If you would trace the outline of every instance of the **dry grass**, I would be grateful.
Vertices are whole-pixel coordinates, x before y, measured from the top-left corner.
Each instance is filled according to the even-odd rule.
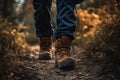
[[[75,33],[76,37],[75,44],[79,44],[78,43],[89,51],[89,55],[93,56],[96,55],[97,52],[103,52],[105,57],[105,58],[110,59],[110,62],[116,65],[116,70],[118,68],[120,61],[120,32],[119,34],[120,28],[120,15],[119,17],[120,11],[118,7],[118,4],[115,2],[105,1],[109,4],[99,7],[101,8],[88,8],[87,10],[83,10],[81,9],[77,10],[77,11],[76,15],[79,21],[78,23],[77,32]],[[95,51],[96,51],[94,55],[92,54],[94,50]],[[100,55],[101,57],[101,54],[97,55],[99,56]]]
[[[18,25],[14,25],[14,24],[8,21],[8,20],[1,17],[0,18],[0,62],[3,62],[1,63],[0,64],[0,80],[9,80],[6,78],[10,77],[8,75],[10,74],[9,71],[12,67],[15,67],[16,63],[15,64],[16,60],[15,57],[21,55],[21,56],[26,55],[25,52],[28,53],[30,50],[29,46],[26,44],[25,39],[26,35],[25,30],[23,33],[22,31],[26,29],[25,26]]]

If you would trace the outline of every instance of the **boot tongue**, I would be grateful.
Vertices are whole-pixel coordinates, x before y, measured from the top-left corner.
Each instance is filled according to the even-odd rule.
[[[41,51],[50,51],[51,45],[51,38],[49,37],[41,37],[40,40],[40,45]]]
[[[62,36],[61,39],[61,47],[66,48],[70,48],[71,42],[72,42],[70,38],[67,36]]]

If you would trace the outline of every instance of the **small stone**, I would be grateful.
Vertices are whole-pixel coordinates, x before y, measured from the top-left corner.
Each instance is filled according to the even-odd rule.
[[[77,76],[66,76],[64,80],[76,80],[77,78]]]
[[[64,80],[64,76],[54,76],[54,79],[57,80]]]

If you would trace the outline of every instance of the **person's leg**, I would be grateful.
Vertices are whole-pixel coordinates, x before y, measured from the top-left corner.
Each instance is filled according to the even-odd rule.
[[[41,60],[45,60],[50,59],[50,53],[51,41],[51,37],[53,33],[52,28],[50,14],[50,9],[52,1],[53,0],[33,0],[34,9],[35,9],[34,17],[35,21],[36,33],[37,37],[41,38],[40,39],[40,54],[39,59]]]
[[[51,36],[53,34],[51,22],[50,13],[50,9],[52,1],[53,0],[33,0],[33,3],[35,11],[34,15],[35,23],[37,37],[47,36]]]
[[[75,7],[75,5],[74,4],[69,1],[71,0],[57,0],[57,28],[55,34],[55,38],[57,39],[61,37],[63,35],[67,35],[72,39],[74,39],[73,33],[74,33],[76,25],[76,18],[74,13]]]
[[[75,30],[76,24],[76,20],[74,12],[75,8],[75,5],[74,4],[69,1],[71,0],[57,0],[57,28],[55,34],[55,38],[57,39],[56,42],[55,46],[56,50],[55,52],[56,60],[56,64],[58,68],[65,69],[69,69],[74,68],[75,64],[75,60],[74,59],[70,57],[70,47],[71,43],[74,38],[74,35],[73,34]]]

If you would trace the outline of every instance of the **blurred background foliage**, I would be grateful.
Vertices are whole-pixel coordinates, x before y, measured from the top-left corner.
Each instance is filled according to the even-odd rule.
[[[78,21],[75,34],[75,40],[73,41],[73,45],[75,45],[80,46],[88,51],[89,55],[97,55],[92,52],[96,51],[99,51],[104,52],[107,58],[109,57],[111,61],[112,62],[118,65],[120,63],[120,18],[119,13],[120,15],[120,0],[86,0],[80,4],[76,5],[76,17],[78,20]],[[35,34],[34,21],[34,17],[33,19],[34,13],[34,9],[32,4],[32,0],[0,0],[0,61],[6,61],[5,57],[9,58],[5,55],[9,55],[18,53],[22,53],[26,50],[30,51],[29,50],[28,44],[31,45],[39,44]],[[51,15],[53,27],[54,29],[56,26],[56,12],[57,14],[56,7],[56,1],[54,0],[51,8]],[[8,60],[6,63],[1,64],[0,65],[0,77],[4,72],[5,71],[4,69],[5,67],[1,67],[2,65],[6,66],[7,65],[5,64],[10,62]]]

